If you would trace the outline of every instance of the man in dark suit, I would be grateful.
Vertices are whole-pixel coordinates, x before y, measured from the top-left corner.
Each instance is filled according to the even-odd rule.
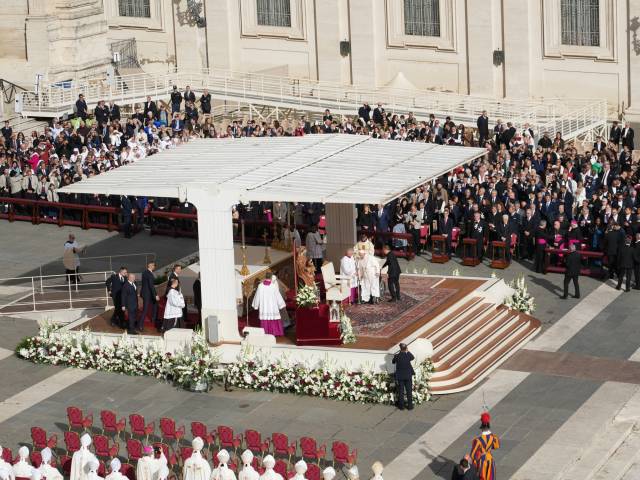
[[[455,228],[455,223],[453,219],[450,215],[449,207],[445,207],[443,215],[439,220],[438,225],[438,234],[445,236],[446,249],[448,255],[451,255],[451,239],[454,226]]]
[[[625,122],[625,125],[621,133],[621,137],[622,145],[628,147],[632,151],[634,148],[634,131],[631,127],[629,122]]]
[[[415,357],[408,350],[406,343],[400,343],[400,351],[393,356],[392,363],[396,366],[395,371],[395,380],[397,387],[397,405],[400,410],[404,410],[405,398],[405,392],[406,390],[407,402],[407,410],[413,410],[412,385],[412,379],[415,374],[413,367],[411,363]]]
[[[83,120],[83,121],[87,119],[87,117],[88,107],[83,94],[80,94],[78,99],[75,104],[76,108],[76,115]]]
[[[211,112],[211,95],[208,91],[207,89],[204,89],[203,93],[200,98],[200,106],[204,115],[212,113]]]
[[[617,121],[613,121],[609,136],[609,141],[613,143],[616,147],[619,145],[621,137],[621,129]]]
[[[172,109],[172,113],[174,114],[180,112],[181,104],[183,100],[183,98],[182,93],[178,91],[177,86],[174,85],[171,93],[170,98]]]
[[[575,294],[575,298],[580,298],[579,279],[581,264],[581,259],[580,255],[576,250],[576,243],[569,243],[569,250],[570,252],[567,257],[565,263],[566,268],[564,278],[564,290],[562,298],[567,300],[569,284],[572,280],[574,286]]]
[[[147,265],[147,269],[142,273],[142,277],[140,295],[143,301],[143,306],[139,324],[139,330],[143,330],[144,320],[149,310],[151,313],[151,320],[158,330],[160,327],[157,316],[157,310],[159,298],[155,286],[155,277],[153,273],[156,267],[155,262],[149,262]]]
[[[131,232],[132,216],[133,206],[130,200],[126,195],[122,195],[120,199],[120,203],[122,219],[123,223],[123,231],[125,238],[131,238]]]
[[[152,100],[150,96],[147,96],[146,100],[144,104],[144,117],[148,119],[148,113],[151,112],[153,118],[155,119],[157,118],[158,110],[156,103]]]
[[[124,284],[127,278],[127,271],[126,267],[122,266],[118,273],[114,273],[106,280],[106,286],[114,304],[114,312],[110,322],[113,327],[125,328],[125,322],[124,313],[122,309],[121,292]]]
[[[511,234],[514,233],[508,214],[503,214],[500,222],[496,226],[496,230],[497,240],[504,242],[506,247],[506,252],[505,252],[507,260],[510,260],[511,256],[510,250],[511,248]]]
[[[383,245],[383,252],[386,257],[386,260],[382,268],[386,267],[388,268],[387,272],[389,292],[391,296],[390,302],[395,302],[400,301],[400,288],[399,279],[401,271],[398,261],[395,255],[388,244]]]
[[[120,107],[112,101],[111,101],[108,108],[109,108],[109,119],[112,121],[121,119]]]
[[[122,288],[121,293],[122,311],[127,313],[128,317],[128,325],[127,334],[138,334],[137,326],[138,322],[137,310],[138,304],[137,288],[135,284],[135,274],[130,273]]]
[[[620,272],[618,269],[618,257],[620,249],[624,241],[624,234],[619,225],[615,221],[611,221],[610,227],[604,237],[604,250],[607,256],[609,273],[609,278],[613,280],[614,274],[618,274],[620,277]]]
[[[486,223],[482,220],[480,211],[475,211],[473,214],[473,222],[471,225],[469,235],[470,238],[476,240],[476,248],[475,255],[478,260],[482,261],[484,250],[484,243],[488,230]]]
[[[632,273],[634,268],[634,250],[631,244],[631,238],[626,236],[624,242],[620,248],[618,258],[618,281],[616,289],[620,291],[623,281],[623,277],[626,277],[625,288],[626,293],[630,291]]]
[[[475,467],[470,463],[470,459],[466,455],[465,458],[461,459],[458,465],[455,466],[452,473],[451,480],[478,480],[478,478]]]
[[[484,143],[489,137],[489,120],[486,111],[483,111],[481,116],[477,120],[477,125],[479,136],[479,146],[482,147]]]
[[[198,278],[194,281],[193,288],[193,298],[194,304],[197,310],[199,315],[199,321],[202,321],[201,313],[202,309],[202,302],[201,283],[200,274],[198,274]]]

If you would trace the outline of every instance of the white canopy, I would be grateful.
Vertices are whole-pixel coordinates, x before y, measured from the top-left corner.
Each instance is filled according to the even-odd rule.
[[[485,149],[399,141],[380,140],[358,135],[337,134],[333,135],[309,135],[301,137],[280,137],[225,139],[199,139],[130,164],[65,187],[60,191],[72,193],[95,193],[111,195],[129,195],[188,198],[189,187],[212,187],[221,192],[227,192],[243,201],[289,201],[333,203],[386,203],[412,189],[484,154]]]

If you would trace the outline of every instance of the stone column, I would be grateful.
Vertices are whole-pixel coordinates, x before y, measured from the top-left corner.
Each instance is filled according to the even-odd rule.
[[[352,248],[356,242],[356,210],[353,204],[332,204],[326,204],[325,209],[327,224],[327,236],[328,242],[326,252],[326,260],[333,262],[335,270],[339,271],[340,260],[348,248]]]
[[[193,190],[189,189],[187,199],[196,205],[198,213],[198,226],[200,269],[202,296],[202,314],[203,322],[210,316],[217,316],[217,341],[239,341],[241,338],[238,331],[233,233],[231,207],[238,201],[229,196],[203,190]]]
[[[500,0],[467,0],[467,29],[469,52],[468,50],[469,90],[470,95],[479,95],[499,98],[503,96],[502,73],[502,66],[496,67],[493,63],[493,50],[502,49]]]
[[[625,111],[625,119],[635,123],[640,122],[640,19],[640,0],[629,0],[628,4],[629,14],[629,19],[627,39],[628,43],[625,49],[621,48],[619,53],[620,57],[628,55],[629,67],[628,92],[628,99],[624,99],[626,104],[628,100],[628,107]],[[636,39],[634,44],[634,32]]]

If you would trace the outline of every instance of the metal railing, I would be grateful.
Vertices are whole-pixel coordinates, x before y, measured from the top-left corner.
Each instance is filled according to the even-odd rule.
[[[551,128],[562,133],[565,139],[570,140],[589,127],[588,119],[593,120],[594,128],[606,122],[606,101],[598,99],[567,99],[549,98],[537,100],[500,99],[424,90],[406,90],[384,87],[379,88],[354,86],[320,81],[223,70],[185,71],[181,70],[160,74],[139,74],[120,76],[109,82],[106,77],[91,78],[73,83],[68,87],[50,84],[43,87],[39,96],[27,91],[22,94],[22,115],[53,116],[71,112],[79,94],[83,93],[90,106],[101,100],[112,100],[122,104],[143,102],[148,95],[155,99],[168,96],[174,84],[182,90],[189,84],[195,92],[207,88],[214,98],[235,102],[284,108],[292,108],[309,111],[322,111],[327,107],[337,114],[354,115],[364,102],[382,103],[387,111],[402,113],[412,112],[419,118],[426,118],[432,113],[439,117],[450,116],[457,122],[474,122],[484,109],[492,119],[501,119],[521,126],[527,123],[538,132],[546,131]],[[574,115],[584,110],[584,125],[574,131]],[[592,109],[593,117],[585,114]]]
[[[83,270],[95,271],[117,271],[122,265],[134,271],[143,271],[149,262],[156,260],[156,254],[151,252],[142,252],[144,253],[123,254],[103,256],[80,256],[81,265]],[[62,263],[62,257],[60,257],[46,265],[39,266],[39,274],[41,277],[50,274],[45,270],[54,269],[59,273]]]
[[[110,306],[110,297],[106,287],[106,281],[113,271],[103,271],[95,272],[80,273],[79,282],[76,282],[74,276],[65,274],[30,276],[0,279],[0,315],[9,315],[19,313],[55,311],[83,308],[106,308]]]

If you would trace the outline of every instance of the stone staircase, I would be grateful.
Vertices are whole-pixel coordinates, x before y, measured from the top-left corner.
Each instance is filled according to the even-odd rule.
[[[36,131],[40,134],[43,133],[45,127],[50,124],[46,121],[39,120],[35,118],[16,116],[9,119],[10,124],[15,134],[16,133],[23,132],[24,136],[29,138],[32,131]]]
[[[430,322],[426,330],[421,333],[420,337],[429,339],[433,347],[432,359],[435,369],[431,382],[432,393],[438,395],[460,392],[471,389],[540,331],[541,326],[538,320],[527,315],[513,311],[493,301],[490,294],[486,296],[477,295],[464,300],[449,311]],[[491,288],[500,288],[495,283]]]

